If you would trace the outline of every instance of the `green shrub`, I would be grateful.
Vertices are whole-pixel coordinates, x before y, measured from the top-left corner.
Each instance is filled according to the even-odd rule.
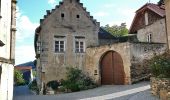
[[[76,68],[67,68],[67,80],[65,80],[61,81],[61,83],[63,86],[64,87],[67,89],[72,91],[73,92],[79,91],[82,90],[90,89],[96,87],[96,85],[92,80],[91,78],[86,75],[80,70]]]
[[[155,56],[155,57],[151,59],[150,63],[152,75],[155,77],[162,78],[170,78],[170,54],[168,53],[164,53],[163,55]]]
[[[33,80],[28,86],[30,90],[35,91],[38,95],[39,89],[38,88],[37,81],[35,80]]]
[[[15,85],[19,86],[22,85],[26,85],[26,83],[24,79],[23,80],[23,75],[21,71],[17,70],[14,70],[14,79]]]
[[[53,90],[57,90],[59,85],[59,82],[57,81],[51,81],[47,83],[47,86],[52,88]]]

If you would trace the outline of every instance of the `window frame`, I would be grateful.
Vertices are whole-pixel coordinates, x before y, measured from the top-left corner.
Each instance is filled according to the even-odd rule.
[[[152,34],[150,33],[148,34],[147,35],[147,42],[151,43],[152,41]]]
[[[66,41],[65,37],[58,37],[60,38],[54,37],[55,38],[54,41],[54,53],[56,54],[61,53],[65,53],[66,51]],[[56,44],[57,40],[59,42],[58,47],[59,51],[56,51]],[[61,51],[61,42],[63,42],[63,51]]]
[[[82,38],[76,38],[75,36],[74,45],[74,52],[77,53],[85,53],[86,49],[85,50],[86,47],[85,38],[80,37]],[[83,43],[83,48],[81,48],[81,43]],[[78,49],[76,43],[76,42],[78,42]],[[77,52],[77,50],[78,50],[78,51]],[[82,52],[82,50],[83,50],[83,51]]]

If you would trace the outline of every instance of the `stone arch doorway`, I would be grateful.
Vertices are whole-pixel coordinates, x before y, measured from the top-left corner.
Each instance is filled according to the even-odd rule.
[[[125,75],[123,63],[122,56],[121,58],[120,54],[114,51],[109,51],[105,53],[102,57],[100,62],[101,70],[101,84],[104,85],[121,85],[125,84]]]

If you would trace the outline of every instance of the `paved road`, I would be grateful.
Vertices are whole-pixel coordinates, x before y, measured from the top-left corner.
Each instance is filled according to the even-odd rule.
[[[51,95],[45,95],[47,96],[39,95],[34,95],[30,92],[26,86],[22,87],[16,87],[14,90],[14,100],[159,100],[158,98],[154,97],[150,94],[150,89],[149,82],[143,82],[141,83],[140,83],[132,85],[128,85],[110,86],[103,86],[98,88],[85,91],[72,93],[65,94]]]

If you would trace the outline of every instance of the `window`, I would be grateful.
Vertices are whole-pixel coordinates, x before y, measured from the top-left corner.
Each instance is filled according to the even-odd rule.
[[[80,36],[76,36],[75,39],[75,52],[78,53],[84,53],[85,51],[85,37]]]
[[[147,42],[151,42],[152,40],[152,34],[148,34],[147,37]]]
[[[65,52],[65,41],[59,40],[58,42],[56,39],[55,44],[55,51],[56,53],[60,53]]]
[[[64,13],[61,13],[61,17],[64,18]]]
[[[41,43],[39,42],[37,42],[37,53],[40,53],[41,47]]]
[[[80,18],[80,15],[75,16],[78,18]]]
[[[81,53],[85,52],[84,47],[84,42],[80,41],[76,41],[75,44],[75,48],[76,52],[75,50],[76,53]]]

